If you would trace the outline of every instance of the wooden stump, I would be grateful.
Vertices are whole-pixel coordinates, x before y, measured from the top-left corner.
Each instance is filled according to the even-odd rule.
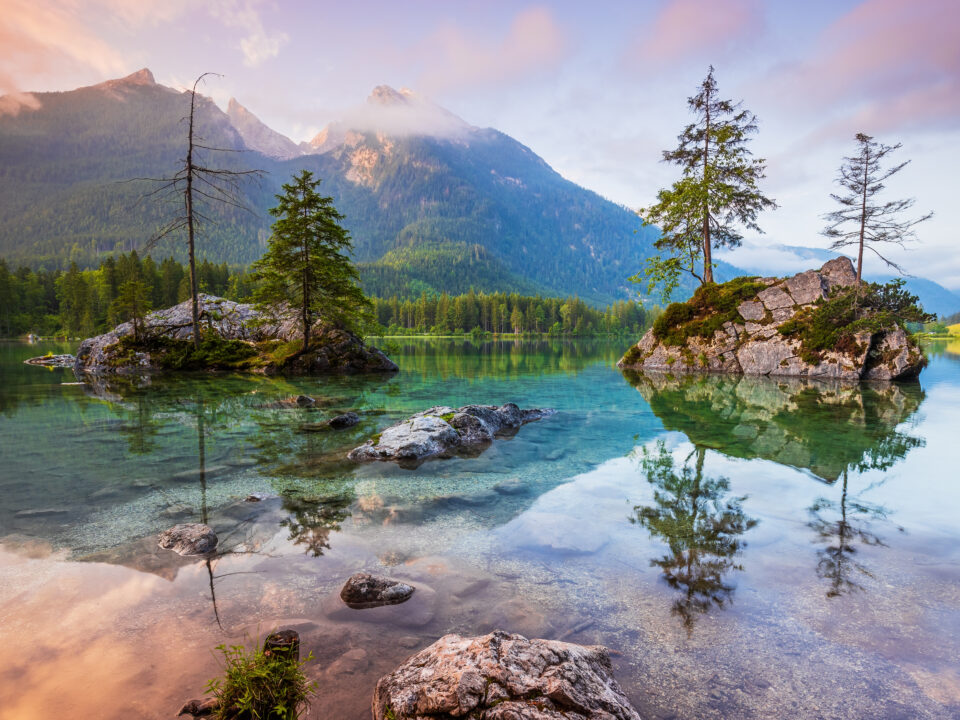
[[[283,653],[295,660],[299,660],[299,635],[295,630],[289,629],[281,629],[267,636],[264,642],[264,652],[272,654],[278,654]]]

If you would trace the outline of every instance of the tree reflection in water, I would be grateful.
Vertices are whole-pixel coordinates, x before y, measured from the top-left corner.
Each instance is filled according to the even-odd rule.
[[[640,462],[642,470],[654,489],[654,505],[636,507],[630,521],[641,525],[668,545],[669,552],[661,558],[652,560],[651,565],[661,567],[665,581],[680,594],[673,603],[672,613],[681,619],[689,635],[693,630],[697,615],[705,613],[713,606],[723,608],[731,602],[735,587],[727,578],[730,572],[743,569],[736,559],[746,545],[740,537],[759,522],[745,515],[742,504],[746,497],[728,497],[730,484],[727,478],[703,478],[704,448],[695,448],[678,472],[673,458],[661,440],[653,453],[643,447]],[[694,454],[697,458],[692,468],[689,463]]]
[[[305,553],[316,557],[322,556],[325,550],[330,548],[329,539],[331,532],[339,531],[343,522],[351,515],[349,507],[354,498],[345,495],[320,499],[296,499],[288,498],[284,500],[284,509],[292,514],[280,523],[289,530],[289,539],[296,545],[305,546]]]

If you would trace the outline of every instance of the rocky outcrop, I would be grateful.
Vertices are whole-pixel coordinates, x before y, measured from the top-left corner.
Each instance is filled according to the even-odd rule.
[[[791,320],[809,316],[801,313],[819,308],[835,289],[855,286],[856,276],[850,259],[842,257],[830,261],[818,270],[809,270],[786,279],[764,278],[754,281],[759,288],[753,297],[743,299],[723,323],[710,334],[692,333],[678,341],[667,338],[659,339],[653,327],[618,363],[619,368],[641,372],[670,373],[696,372],[834,379],[849,381],[870,380],[896,380],[917,376],[924,364],[923,356],[900,327],[890,327],[877,332],[862,330],[851,333],[850,342],[815,353],[804,353],[800,337],[780,330]],[[709,317],[695,320],[709,323]]]
[[[76,360],[75,356],[69,354],[53,355],[52,354],[38,357],[30,358],[24,361],[25,364],[38,366],[49,367],[68,368],[74,366]]]
[[[379,350],[364,343],[361,338],[348,331],[317,322],[311,330],[311,347],[308,352],[294,355],[281,361],[275,361],[269,352],[262,353],[244,369],[267,374],[344,374],[397,371],[397,366]],[[301,329],[296,317],[290,316],[279,322],[266,319],[250,304],[238,303],[202,293],[198,301],[200,323],[203,333],[256,346],[271,341],[290,341],[299,338]],[[151,343],[145,343],[143,348],[125,349],[120,341],[133,335],[133,323],[127,322],[102,335],[84,340],[78,349],[74,369],[77,374],[141,374],[163,370],[161,345],[154,343],[157,349],[150,351]],[[165,341],[188,341],[193,335],[191,302],[188,300],[173,307],[149,313],[144,319],[143,333],[146,338]]]
[[[498,435],[514,431],[525,423],[541,419],[555,413],[549,409],[521,409],[511,402],[501,406],[469,405],[456,410],[445,406],[437,406],[416,414],[404,421],[387,428],[374,438],[349,453],[349,459],[357,461],[391,460],[417,462],[436,456],[447,456],[455,452],[481,452]]]
[[[158,544],[160,548],[171,550],[182,556],[195,555],[202,555],[210,552],[216,547],[218,540],[216,533],[207,525],[199,523],[187,523],[176,525],[160,534]]]
[[[562,642],[527,638],[498,630],[485,636],[470,638],[447,635],[409,659],[396,670],[377,681],[372,708],[374,720],[420,720],[467,717],[486,720],[640,720],[641,716],[633,709],[614,678],[610,660],[605,648],[597,646],[588,647]]]
[[[403,603],[413,595],[415,588],[407,584],[397,581],[372,575],[368,573],[356,573],[347,580],[340,593],[340,597],[347,606],[354,609],[363,609]]]

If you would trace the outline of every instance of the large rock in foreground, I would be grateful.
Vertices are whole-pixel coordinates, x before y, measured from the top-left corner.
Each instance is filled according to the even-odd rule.
[[[804,345],[799,332],[800,324],[812,322],[832,297],[857,284],[852,262],[844,256],[827,262],[819,271],[809,270],[789,278],[739,278],[723,285],[701,288],[689,302],[671,305],[655,326],[618,362],[618,367],[639,372],[669,373],[698,372],[836,379],[845,381],[906,379],[918,375],[925,363],[923,356],[904,330],[894,324],[871,329],[854,325],[833,346],[813,351]]]
[[[456,410],[445,406],[437,406],[416,414],[406,420],[385,429],[379,435],[349,453],[349,459],[357,461],[395,460],[409,462],[418,462],[434,456],[448,456],[454,452],[478,452],[487,447],[496,436],[514,431],[525,423],[541,419],[555,413],[550,409],[521,409],[512,402],[501,406],[469,405]]]
[[[296,340],[302,331],[295,316],[279,323],[265,320],[252,305],[234,302],[202,293],[198,300],[200,323],[205,337],[213,336],[226,341],[235,341],[231,357],[210,360],[208,367],[216,369],[236,369],[271,374],[345,374],[397,371],[397,366],[379,350],[366,344],[354,333],[317,322],[311,330],[311,348],[307,353],[295,354],[277,360],[270,345]],[[137,374],[160,371],[166,368],[165,359],[193,337],[191,301],[187,300],[173,307],[149,313],[144,320],[144,336],[149,339],[142,347],[131,347],[133,327],[131,322],[121,324],[108,333],[84,340],[78,349],[74,369],[77,374]]]
[[[409,659],[395,671],[379,680],[374,695],[372,711],[375,720],[419,720],[468,717],[484,720],[640,720],[641,716],[634,710],[613,677],[612,666],[605,648],[538,639],[530,640],[498,630],[482,637],[464,638],[457,635],[447,635]]]

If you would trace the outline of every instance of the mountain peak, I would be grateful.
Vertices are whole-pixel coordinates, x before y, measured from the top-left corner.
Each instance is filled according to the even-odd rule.
[[[401,88],[399,91],[387,85],[379,85],[374,88],[367,100],[368,103],[386,106],[407,105],[413,95],[412,91],[406,88]]]
[[[288,138],[270,128],[234,98],[230,98],[227,109],[227,115],[231,123],[240,135],[247,147],[270,157],[283,160],[292,158],[301,154],[300,148]]]
[[[143,68],[121,79],[120,82],[127,84],[146,85],[153,85],[157,83],[151,71],[147,68]]]

